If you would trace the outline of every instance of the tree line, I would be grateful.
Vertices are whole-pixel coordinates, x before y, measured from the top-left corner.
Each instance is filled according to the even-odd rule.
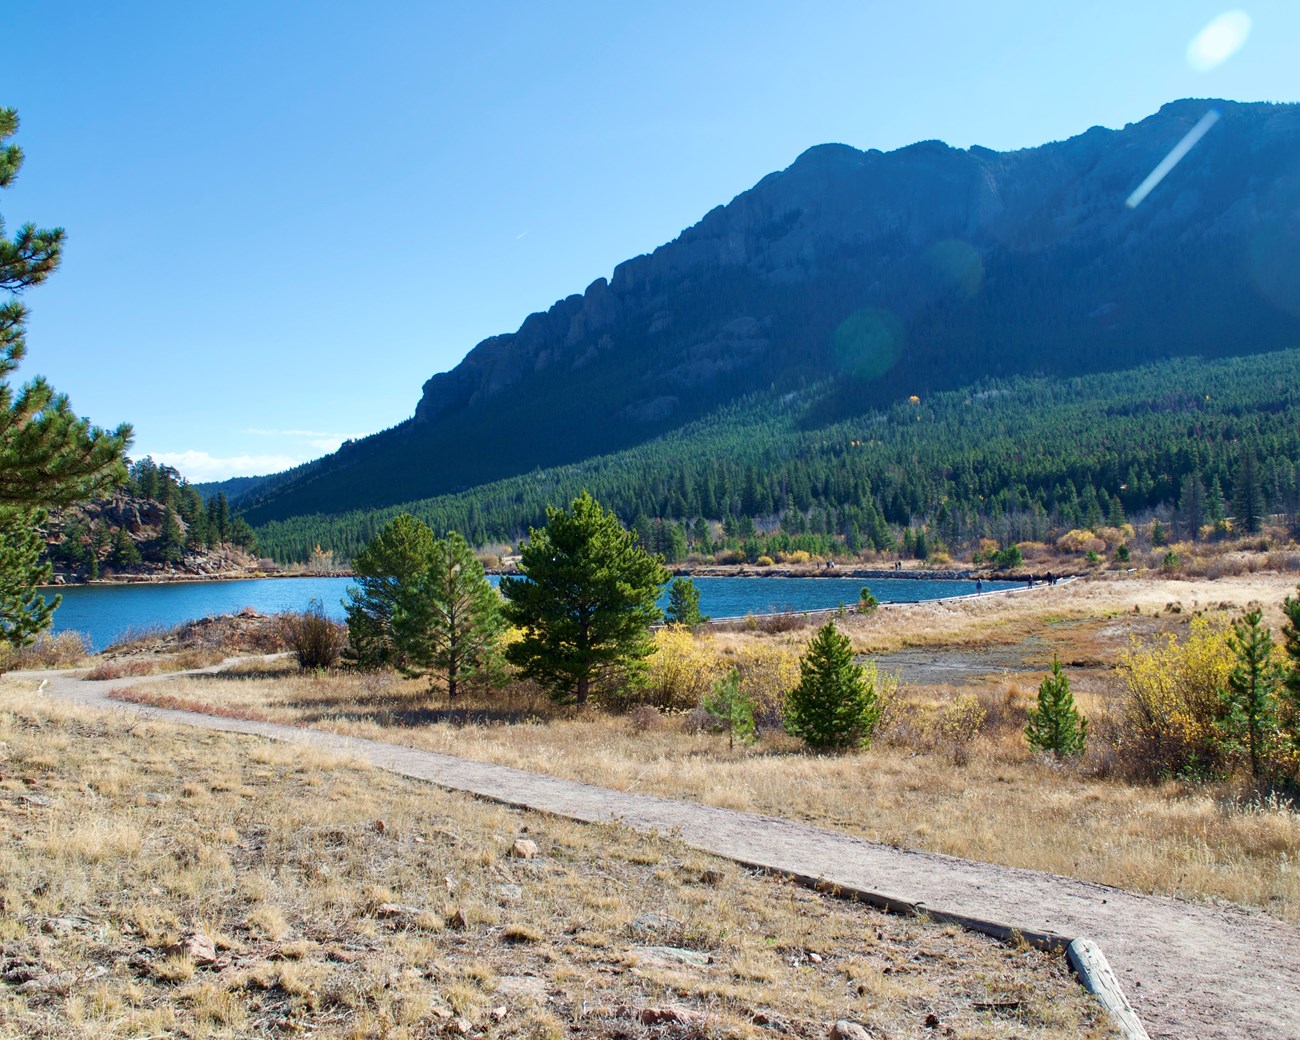
[[[815,555],[874,549],[921,555],[943,545],[956,550],[988,537],[1001,544],[1042,540],[1050,533],[1121,525],[1129,516],[1156,515],[1180,537],[1193,538],[1230,527],[1252,533],[1272,513],[1294,521],[1300,507],[1300,350],[1226,360],[1176,359],[1124,372],[1060,380],[1021,378],[983,384],[923,400],[913,398],[826,426],[807,427],[824,387],[774,400],[754,396],[688,428],[644,445],[574,465],[556,467],[389,509],[298,517],[257,527],[262,549],[281,561],[305,560],[315,544],[328,545],[342,559],[356,554],[392,516],[408,511],[438,530],[459,530],[472,544],[517,543],[529,527],[543,522],[547,506],[588,489],[640,533],[643,542],[673,564],[690,552],[730,551],[747,558],[804,550]]]

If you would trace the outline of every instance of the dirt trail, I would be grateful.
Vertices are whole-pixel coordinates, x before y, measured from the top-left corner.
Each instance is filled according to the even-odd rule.
[[[1131,892],[1039,872],[897,849],[789,820],[618,791],[431,752],[306,729],[127,704],[107,698],[114,681],[86,682],[67,672],[10,673],[9,678],[36,683],[46,678],[44,695],[100,709],[135,712],[173,723],[301,742],[349,755],[390,771],[515,805],[590,822],[611,822],[672,835],[694,847],[748,864],[878,894],[940,913],[994,922],[1028,932],[1091,937],[1102,947],[1128,997],[1153,1038],[1300,1038],[1300,929],[1237,906],[1209,906]]]

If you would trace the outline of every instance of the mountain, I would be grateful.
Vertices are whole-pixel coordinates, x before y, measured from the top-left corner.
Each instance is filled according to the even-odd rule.
[[[636,257],[508,333],[481,342],[457,366],[426,381],[411,420],[253,487],[237,504],[252,524],[308,513],[379,507],[440,494],[646,442],[755,392],[782,393],[829,380],[834,389],[802,421],[811,426],[896,400],[1017,374],[1063,376],[1119,370],[1177,355],[1231,356],[1300,345],[1300,106],[1184,99],[1121,131],[1095,127],[1069,140],[1008,153],[926,141],[887,153],[832,144],[816,146],[650,254]],[[1125,199],[1211,109],[1222,118],[1136,209]]]

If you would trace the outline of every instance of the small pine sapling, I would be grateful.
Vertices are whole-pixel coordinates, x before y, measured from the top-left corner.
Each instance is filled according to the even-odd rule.
[[[1228,641],[1235,657],[1235,663],[1228,677],[1227,688],[1222,692],[1224,714],[1219,724],[1221,732],[1229,742],[1246,751],[1253,777],[1258,780],[1266,762],[1277,724],[1277,706],[1274,691],[1279,678],[1278,669],[1273,657],[1273,642],[1268,626],[1263,623],[1261,610],[1256,606],[1234,622]]]
[[[785,705],[785,725],[788,732],[804,741],[814,750],[840,750],[868,745],[879,715],[879,706],[874,687],[864,668],[854,662],[849,639],[837,631],[834,621],[830,621],[814,636],[800,662],[800,682],[787,695]]]
[[[1294,750],[1300,751],[1300,597],[1286,596],[1283,605],[1283,610],[1287,620],[1282,629],[1283,646],[1286,662],[1283,678],[1282,694],[1287,703],[1289,717],[1288,722],[1289,738]]]
[[[1058,759],[1084,753],[1088,720],[1080,715],[1075,705],[1068,678],[1061,668],[1058,657],[1054,655],[1051,672],[1041,683],[1038,692],[1037,708],[1029,710],[1025,734],[1030,747],[1037,751],[1050,752]]]
[[[729,749],[734,749],[737,740],[743,745],[751,745],[756,741],[755,706],[753,697],[741,689],[741,679],[738,669],[733,666],[726,675],[715,681],[702,703],[703,708],[718,721],[719,727],[728,731]]]
[[[699,606],[700,601],[698,588],[690,578],[676,577],[669,586],[669,599],[666,614],[666,621],[671,624],[677,624],[689,627],[703,624],[710,619],[701,613]]]

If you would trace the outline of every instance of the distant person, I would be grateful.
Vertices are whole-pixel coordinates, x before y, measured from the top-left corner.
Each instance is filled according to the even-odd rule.
[[[975,588],[976,594],[981,594],[983,591],[983,583],[981,578],[977,578]]]
[[[1046,575],[1046,581],[1049,586],[1053,586],[1056,582],[1056,579],[1053,573],[1050,570]]]
[[[1030,575],[1027,576],[1027,588],[1033,589],[1034,585],[1034,579],[1031,573]]]

